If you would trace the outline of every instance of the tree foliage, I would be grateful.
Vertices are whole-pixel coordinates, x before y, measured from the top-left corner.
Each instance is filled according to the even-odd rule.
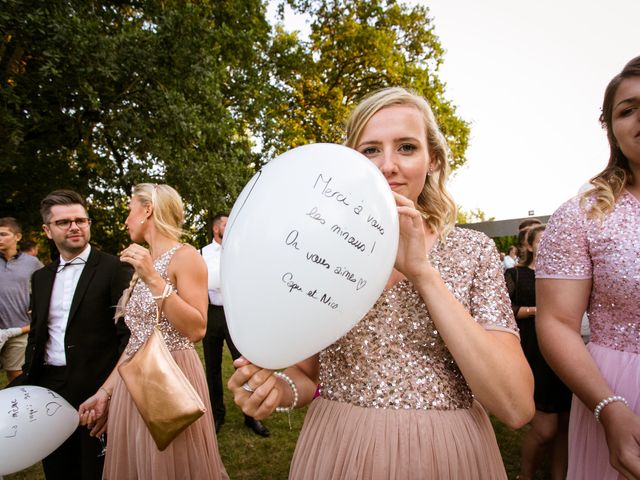
[[[509,247],[518,245],[518,239],[517,235],[510,235],[512,236],[495,237],[493,239],[499,252],[509,253],[508,252]]]
[[[248,166],[256,160],[246,131],[251,120],[251,102],[258,87],[251,59],[259,53],[259,43],[268,39],[269,28],[260,1],[197,2],[163,1],[125,2],[92,2],[84,0],[53,0],[34,7],[31,1],[3,0],[0,28],[3,34],[0,64],[2,104],[0,112],[0,146],[0,193],[5,200],[1,211],[19,216],[26,224],[37,225],[38,202],[50,189],[66,187],[75,189],[91,199],[91,213],[101,227],[93,232],[100,245],[116,251],[126,240],[122,225],[125,198],[134,184],[143,181],[166,182],[176,186],[187,202],[190,220],[229,207],[253,170]]]
[[[312,142],[343,142],[343,124],[352,106],[363,97],[376,90],[391,86],[409,87],[425,96],[431,105],[453,152],[452,166],[456,168],[463,163],[469,132],[468,124],[457,116],[453,104],[444,97],[444,86],[437,75],[443,56],[443,50],[436,35],[426,6],[409,7],[393,0],[371,0],[366,2],[338,0],[289,0],[288,4],[297,13],[306,15],[310,20],[310,35],[308,40],[301,40],[296,32],[287,32],[281,22],[276,26],[270,56],[276,81],[274,99],[268,106],[265,121],[268,126],[263,133],[264,144],[268,152],[275,154],[296,146]],[[284,2],[280,4],[282,13]]]
[[[266,3],[261,0],[202,0],[195,2],[172,0],[52,0],[34,3],[29,0],[0,0],[0,211],[0,215],[17,216],[27,232],[39,230],[38,203],[50,190],[72,188],[89,198],[95,244],[116,253],[128,240],[123,224],[130,187],[140,181],[165,182],[175,186],[186,202],[188,228],[201,234],[195,243],[203,243],[203,226],[214,213],[229,210],[239,192],[259,164],[292,147],[309,142],[342,140],[342,124],[353,103],[370,91],[390,85],[406,85],[424,94],[432,105],[454,152],[454,167],[464,162],[469,126],[457,116],[437,75],[443,52],[425,7],[407,7],[394,1],[290,1],[291,8],[310,17],[312,34],[308,40],[286,31],[281,23],[271,26],[266,18]]]
[[[480,222],[491,221],[495,220],[495,217],[487,217],[485,212],[478,208],[467,211],[465,211],[458,207],[457,214],[457,221],[456,223],[460,224],[475,223]]]

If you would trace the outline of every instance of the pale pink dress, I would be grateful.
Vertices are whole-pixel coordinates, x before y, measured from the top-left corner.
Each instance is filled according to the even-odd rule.
[[[291,479],[395,479],[506,479],[506,473],[488,416],[472,394],[455,362],[434,325],[423,301],[410,283],[405,280],[385,291],[362,321],[342,338],[320,354],[320,396],[311,403],[295,452],[290,472]],[[430,253],[430,259],[451,292],[483,327],[518,334],[505,286],[501,264],[493,241],[478,232],[456,228],[443,242],[438,242]]]
[[[173,442],[163,451],[158,450],[124,383],[119,376],[110,403],[108,426],[108,439],[103,478],[115,480],[132,479],[228,479],[219,454],[207,386],[202,364],[192,342],[177,331],[163,314],[159,323],[165,341],[174,358],[202,399],[207,409],[206,413],[175,438]],[[125,352],[132,355],[141,347],[151,333],[156,318],[156,301],[152,299],[152,294],[144,282],[137,281],[125,310],[125,320],[132,333]],[[170,260],[180,245],[170,250],[155,260],[154,267],[168,283],[167,271]]]
[[[539,246],[536,273],[536,278],[581,279],[592,279],[592,287],[588,310],[592,341],[586,346],[614,393],[625,397],[636,414],[640,414],[640,202],[626,190],[617,201],[613,210],[601,221],[588,219],[577,197],[563,204],[551,218]],[[568,479],[583,480],[605,480],[623,478],[609,465],[609,454],[603,428],[595,419],[592,412],[574,395],[572,403],[569,430],[569,462]]]

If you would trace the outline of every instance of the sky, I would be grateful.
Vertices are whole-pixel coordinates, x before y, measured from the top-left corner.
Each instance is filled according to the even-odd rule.
[[[640,54],[640,0],[539,0],[535,2],[516,0],[430,0],[424,3],[429,7],[437,35],[446,51],[440,77],[447,85],[446,96],[457,105],[460,116],[471,123],[471,136],[466,165],[456,173],[450,184],[451,193],[464,210],[479,208],[489,216],[502,219],[528,216],[530,209],[537,215],[550,214],[607,164],[609,152],[606,135],[598,120],[604,91],[610,79],[632,58]]]
[[[446,52],[438,77],[446,83],[445,96],[457,106],[457,113],[471,125],[470,145],[466,152],[467,164],[455,173],[449,185],[452,195],[464,211],[479,209],[496,220],[529,216],[530,211],[539,216],[550,214],[606,165],[608,158],[606,135],[598,121],[604,89],[611,78],[632,58],[640,54],[640,0],[539,0],[533,3],[517,0],[413,0],[428,7],[438,36]],[[289,29],[305,32],[304,20],[288,15],[286,23]]]

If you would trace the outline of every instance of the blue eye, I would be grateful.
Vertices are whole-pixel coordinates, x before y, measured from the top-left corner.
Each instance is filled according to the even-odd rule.
[[[363,149],[362,148],[361,153],[366,156],[376,153],[377,149],[374,147],[367,147]]]
[[[411,144],[403,144],[399,146],[399,151],[407,153],[410,153],[416,150],[416,146]]]

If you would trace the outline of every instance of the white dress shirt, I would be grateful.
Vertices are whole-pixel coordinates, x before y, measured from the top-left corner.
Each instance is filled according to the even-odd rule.
[[[211,304],[221,306],[223,305],[221,289],[220,273],[221,245],[214,241],[212,243],[202,248],[201,251],[202,256],[207,266],[208,272],[208,286],[209,300]]]
[[[510,255],[506,255],[504,258],[503,263],[503,270],[507,271],[505,270],[515,267],[517,264],[516,260],[511,257]]]
[[[45,364],[56,366],[66,366],[66,359],[64,341],[72,300],[81,274],[91,251],[91,247],[88,243],[86,249],[78,256],[66,262],[61,256],[53,286],[49,309],[49,320],[48,325],[49,337],[46,344],[45,355]]]

